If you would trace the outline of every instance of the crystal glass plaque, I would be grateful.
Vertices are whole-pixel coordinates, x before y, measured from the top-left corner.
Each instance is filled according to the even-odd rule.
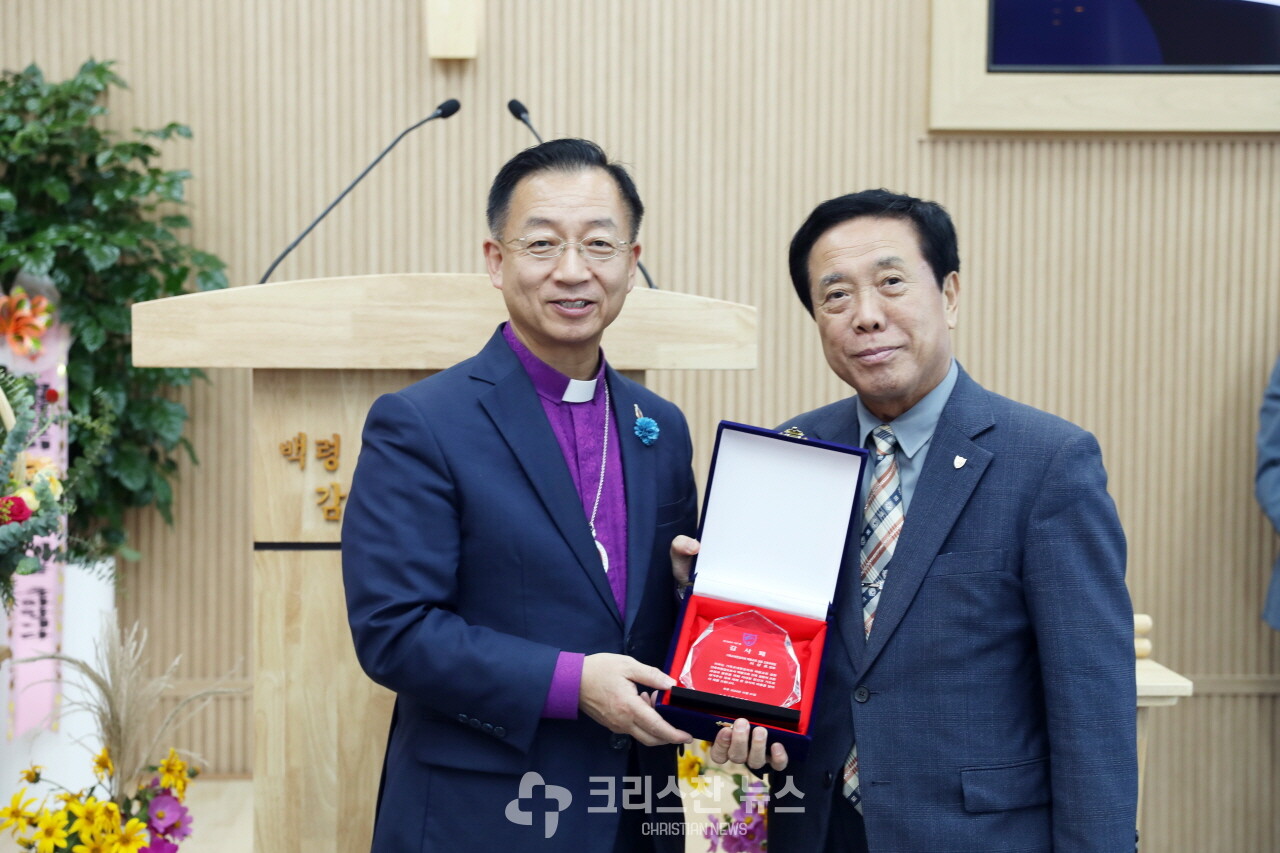
[[[708,693],[788,708],[798,704],[802,695],[798,660],[787,632],[755,610],[714,619],[694,641],[686,658],[679,681],[680,686]]]

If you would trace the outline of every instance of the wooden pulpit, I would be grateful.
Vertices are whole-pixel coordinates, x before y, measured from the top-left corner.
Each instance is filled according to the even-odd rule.
[[[254,762],[255,853],[364,853],[369,849],[375,799],[393,695],[369,681],[357,664],[345,615],[339,548],[342,508],[358,455],[363,421],[373,399],[478,353],[506,313],[500,294],[485,275],[412,274],[305,280],[186,295],[133,305],[133,361],[148,367],[250,368],[252,372],[252,473],[255,739]],[[757,323],[755,307],[638,286],[603,341],[610,364],[641,382],[649,369],[752,369],[757,363]]]

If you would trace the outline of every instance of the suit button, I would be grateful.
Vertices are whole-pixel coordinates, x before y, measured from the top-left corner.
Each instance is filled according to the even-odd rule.
[[[866,703],[869,699],[871,694],[868,688],[864,685],[860,685],[854,692],[854,699],[860,703]]]
[[[499,726],[495,726],[493,730],[494,735],[499,738],[504,738],[506,733],[505,727]]]
[[[494,730],[494,726],[488,723],[484,723],[482,727],[483,731],[488,734],[492,734]]]
[[[613,733],[610,739],[610,746],[616,750],[624,750],[629,748],[631,740],[629,735]]]
[[[834,781],[834,773],[831,771],[827,771],[824,776],[823,785],[827,788],[831,787]]]
[[[469,719],[468,715],[464,713],[460,713],[457,718],[459,722],[464,724],[468,723]]]
[[[481,728],[482,723],[479,719],[475,718],[470,718],[469,723],[470,727],[477,730]]]

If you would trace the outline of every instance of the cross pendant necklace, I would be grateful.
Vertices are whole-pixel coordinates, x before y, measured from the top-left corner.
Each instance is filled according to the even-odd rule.
[[[610,567],[609,556],[604,546],[599,540],[595,524],[602,496],[606,467],[611,415],[610,393],[608,384],[605,379],[605,403],[603,445],[600,472],[596,494],[589,522],[590,530],[595,546],[601,557],[604,570],[607,574]]]

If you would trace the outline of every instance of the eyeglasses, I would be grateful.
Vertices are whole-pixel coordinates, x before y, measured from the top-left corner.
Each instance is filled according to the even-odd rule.
[[[506,242],[537,259],[555,259],[560,257],[570,245],[576,246],[583,257],[589,260],[602,261],[612,259],[629,246],[630,242],[603,235],[591,236],[579,241],[568,241],[554,235],[528,235]]]

